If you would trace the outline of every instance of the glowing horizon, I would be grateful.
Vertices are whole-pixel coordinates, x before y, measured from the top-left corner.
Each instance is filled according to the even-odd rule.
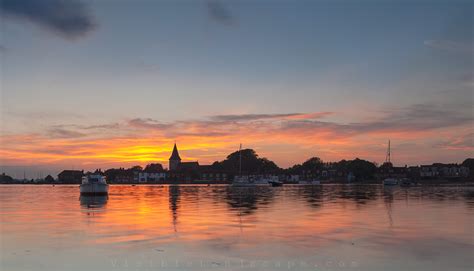
[[[433,162],[454,162],[459,163],[468,158],[472,148],[465,146],[465,141],[469,139],[470,119],[460,120],[459,123],[446,122],[445,127],[426,125],[428,120],[424,117],[417,119],[412,117],[410,122],[393,122],[391,115],[365,122],[344,124],[325,119],[336,113],[308,113],[249,115],[250,114],[217,116],[202,120],[184,121],[165,123],[150,119],[133,119],[120,123],[86,126],[73,125],[65,126],[55,126],[41,133],[3,135],[0,155],[4,166],[47,166],[92,170],[98,168],[127,167],[152,163],[162,163],[166,168],[175,140],[184,161],[198,161],[202,164],[210,164],[215,161],[221,161],[230,153],[237,150],[239,143],[243,143],[245,148],[254,148],[260,156],[276,162],[279,166],[284,168],[301,163],[313,156],[317,156],[328,162],[358,158],[369,160],[380,164],[384,161],[388,138],[392,140],[393,161],[397,165],[415,165]],[[442,150],[441,157],[429,150],[434,146]],[[409,108],[405,113],[415,115],[421,113]],[[451,141],[437,141],[440,135]],[[464,131],[466,137],[458,136],[459,131]],[[424,148],[427,153],[422,154],[418,151]],[[453,118],[445,113],[446,118]],[[416,144],[421,145],[413,149]]]

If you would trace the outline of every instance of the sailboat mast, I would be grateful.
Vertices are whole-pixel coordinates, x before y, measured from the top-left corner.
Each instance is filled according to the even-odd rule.
[[[387,151],[386,162],[391,163],[391,144],[389,139],[388,143],[388,147]]]
[[[241,151],[242,147],[242,144],[240,144],[239,151],[239,176],[242,176],[242,155]]]

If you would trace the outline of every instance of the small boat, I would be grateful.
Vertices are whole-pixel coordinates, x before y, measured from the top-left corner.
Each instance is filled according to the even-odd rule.
[[[399,181],[397,179],[393,178],[388,178],[383,180],[383,185],[386,186],[394,186],[399,184]]]
[[[239,151],[239,175],[235,176],[231,185],[233,186],[240,187],[245,187],[260,186],[264,185],[266,186],[270,185],[270,181],[274,180],[274,177],[267,178],[260,176],[252,176],[242,175],[242,144],[240,144]]]
[[[305,185],[319,185],[321,184],[319,180],[313,179],[315,180],[307,180],[299,181],[298,184]]]
[[[402,180],[401,178],[400,185],[402,187],[409,187],[415,184],[411,181],[411,180],[407,178],[403,178]]]
[[[273,179],[269,181],[270,185],[273,187],[279,187],[283,186],[283,182],[282,182],[277,179]]]
[[[235,176],[233,182],[232,181],[232,186],[266,186],[270,185],[270,181],[272,181],[272,179],[256,176]]]
[[[83,195],[107,195],[108,193],[108,186],[109,186],[106,181],[106,177],[101,175],[90,175],[82,177],[82,183],[80,186],[80,194]]]

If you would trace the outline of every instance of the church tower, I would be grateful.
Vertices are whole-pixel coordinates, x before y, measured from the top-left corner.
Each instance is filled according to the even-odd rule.
[[[176,144],[175,142],[172,154],[170,158],[169,159],[169,169],[170,171],[174,171],[177,170],[178,166],[181,162],[181,158],[180,158]]]

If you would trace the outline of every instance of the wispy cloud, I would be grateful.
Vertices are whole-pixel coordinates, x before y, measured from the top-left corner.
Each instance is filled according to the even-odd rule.
[[[444,140],[438,144],[437,143],[437,147],[446,148],[444,149],[453,150],[470,150],[470,151],[474,150],[474,132],[472,132],[465,134],[461,135],[457,135],[446,140]]]
[[[287,165],[297,159],[303,160],[310,149],[317,149],[319,155],[326,159],[350,158],[356,154],[361,158],[374,159],[384,152],[384,145],[388,137],[401,145],[411,144],[409,148],[398,148],[414,159],[420,156],[419,142],[433,142],[426,148],[459,152],[464,152],[472,146],[472,133],[473,119],[468,113],[463,113],[452,106],[427,104],[419,104],[402,108],[395,108],[374,114],[374,118],[348,123],[326,119],[323,117],[339,114],[326,112],[274,114],[217,115],[201,119],[164,122],[150,118],[136,118],[117,123],[86,125],[55,125],[48,128],[45,133],[11,135],[0,137],[1,141],[0,155],[6,164],[18,163],[26,161],[41,161],[52,163],[75,160],[85,163],[109,163],[116,164],[139,163],[153,161],[166,161],[173,141],[177,139],[183,152],[183,157],[198,159],[205,163],[220,159],[235,148],[241,142],[252,148],[264,150],[264,155]],[[467,131],[463,137],[455,136],[460,131]],[[461,154],[451,154],[452,157]]]
[[[47,135],[53,138],[74,138],[83,137],[87,135],[84,133],[79,132],[71,130],[69,130],[57,127],[53,127],[55,128],[51,128],[47,131]]]
[[[135,128],[146,129],[157,129],[161,130],[166,129],[173,127],[173,124],[170,124],[162,123],[156,120],[149,118],[136,118],[128,121],[128,125]]]
[[[62,37],[69,39],[74,39],[82,37],[94,30],[97,24],[85,5],[81,1],[71,0],[65,1],[61,0],[3,0],[0,3],[2,13],[5,17],[20,20],[28,21],[55,33]]]
[[[469,53],[474,53],[474,45],[473,43],[453,41],[449,40],[426,40],[425,42],[424,40],[424,45],[431,48],[448,51],[452,52]]]
[[[298,113],[276,114],[250,114],[228,115],[219,115],[211,116],[210,119],[216,121],[252,121],[257,120],[280,119],[316,119],[324,117],[328,115],[332,114],[332,112],[318,112],[316,113]]]
[[[208,0],[207,3],[207,8],[209,16],[211,19],[219,23],[226,25],[231,25],[235,23],[235,18],[228,8],[224,5],[222,1],[218,0]]]

